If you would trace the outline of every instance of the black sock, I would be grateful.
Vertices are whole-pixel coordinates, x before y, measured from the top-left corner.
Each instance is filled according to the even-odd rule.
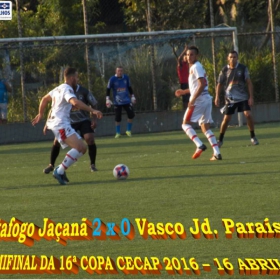
[[[95,143],[92,145],[88,145],[88,151],[91,163],[91,164],[95,164],[96,156],[97,152],[97,148]]]
[[[53,167],[55,164],[55,162],[59,154],[60,150],[60,144],[58,145],[53,145],[51,150],[50,163]]]
[[[250,131],[251,138],[254,138],[255,136],[254,130],[252,131]]]
[[[222,142],[224,137],[224,133],[220,133],[219,137],[219,141]]]

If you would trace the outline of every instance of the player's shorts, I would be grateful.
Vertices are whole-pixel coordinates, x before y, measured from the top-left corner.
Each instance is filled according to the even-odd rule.
[[[233,115],[235,113],[236,107],[238,112],[250,111],[251,109],[248,103],[248,100],[244,100],[246,101],[243,101],[235,103],[229,103],[224,106],[223,114],[226,115]]]
[[[8,107],[7,103],[0,103],[0,115],[1,119],[2,119],[6,120],[7,118]]]
[[[198,123],[199,125],[213,122],[212,117],[212,99],[209,95],[209,98],[206,98],[202,101],[198,103],[194,106],[190,108],[187,108],[187,109],[184,115],[183,120],[185,120],[189,122]]]
[[[80,122],[72,124],[71,123],[72,128],[76,131],[79,131],[81,136],[84,137],[84,135],[90,133],[94,133],[94,131],[91,126],[91,121],[89,120],[85,120]]]
[[[184,94],[186,95],[182,95],[182,102],[184,103],[188,103],[189,102],[190,94]],[[187,89],[189,88],[188,83],[179,84],[181,85],[181,88],[182,90]]]
[[[69,125],[64,128],[60,129],[54,128],[52,130],[56,139],[57,139],[63,149],[67,147],[69,146],[63,141],[72,135],[75,134],[77,135],[78,139],[81,139],[81,136]]]
[[[129,104],[121,105],[116,105],[114,106],[115,112],[115,120],[116,122],[120,122],[121,120],[122,108],[124,108],[127,114],[128,119],[132,119],[136,116],[135,115],[133,107],[131,103],[127,103]]]

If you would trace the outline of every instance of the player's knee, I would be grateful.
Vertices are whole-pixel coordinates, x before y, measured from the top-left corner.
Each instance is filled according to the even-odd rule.
[[[121,116],[117,117],[116,115],[115,120],[115,122],[121,122],[121,118],[122,120]]]
[[[122,117],[121,114],[122,113],[117,112],[115,115],[115,121],[117,122],[121,122]]]
[[[135,116],[135,115],[134,111],[130,111],[130,113],[129,111],[127,115],[129,119],[133,119]]]
[[[182,127],[183,131],[187,131],[190,127],[191,129],[191,125],[187,124],[184,124],[183,122]]]
[[[94,138],[94,134],[92,133],[88,133],[84,135],[84,140],[86,141],[87,145],[93,145],[95,142]]]
[[[251,118],[252,116],[250,111],[244,111],[244,114],[246,118]]]
[[[225,115],[223,119],[224,124],[225,123],[228,123],[231,119],[231,115]]]
[[[85,140],[87,144],[87,145],[91,145],[95,144],[94,137],[89,138],[85,139]]]
[[[84,154],[87,152],[87,146],[85,144],[81,149],[81,151],[80,152]]]
[[[57,147],[61,145],[60,144],[59,142],[55,137],[53,144],[53,145]]]
[[[87,146],[80,138],[80,140],[77,146],[77,150],[81,153],[85,154],[87,150]]]

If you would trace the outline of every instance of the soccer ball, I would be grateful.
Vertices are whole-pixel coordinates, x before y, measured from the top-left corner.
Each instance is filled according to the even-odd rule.
[[[113,174],[115,178],[121,180],[126,179],[129,175],[129,169],[126,165],[122,164],[119,164],[115,166],[113,170]]]

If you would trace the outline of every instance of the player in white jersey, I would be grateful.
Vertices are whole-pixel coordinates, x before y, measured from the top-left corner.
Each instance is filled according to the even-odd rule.
[[[75,68],[67,67],[64,72],[65,83],[59,86],[44,96],[40,102],[38,115],[31,121],[33,125],[37,124],[43,117],[45,109],[48,103],[52,102],[51,116],[49,118],[47,122],[47,127],[53,131],[55,137],[59,142],[62,148],[69,146],[73,149],[68,151],[62,163],[54,169],[53,175],[61,185],[66,185],[65,174],[65,170],[78,160],[86,151],[87,147],[81,138],[71,126],[70,121],[70,113],[72,106],[82,110],[88,111],[97,116],[97,118],[102,118],[102,113],[88,106],[77,98],[72,87],[76,87],[78,80],[78,74]]]
[[[183,121],[182,128],[190,139],[193,141],[197,148],[195,152],[192,157],[194,159],[198,158],[207,148],[201,141],[196,134],[196,133],[191,124],[192,123],[197,122],[201,127],[201,129],[211,145],[213,149],[213,155],[209,160],[221,160],[222,158],[216,139],[213,133],[210,129],[210,123],[213,122],[211,114],[212,108],[212,98],[208,91],[208,85],[206,73],[201,63],[197,60],[199,51],[197,47],[192,46],[187,49],[187,59],[190,67],[189,72],[189,89],[183,90],[177,90],[175,94],[177,96],[187,93],[191,94],[190,95],[190,99],[187,110],[184,115]]]

